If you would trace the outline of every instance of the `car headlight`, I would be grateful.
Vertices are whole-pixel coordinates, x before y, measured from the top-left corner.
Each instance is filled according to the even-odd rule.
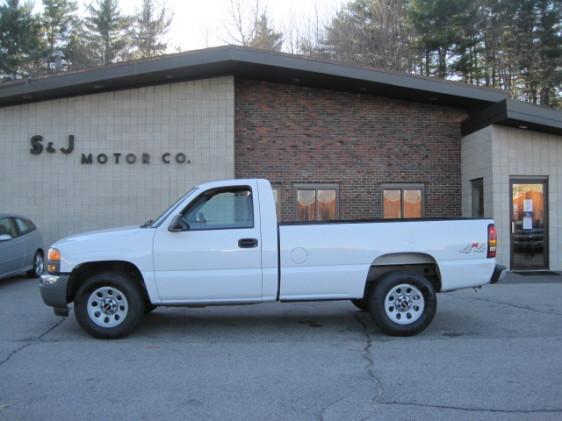
[[[47,271],[50,273],[56,273],[60,272],[60,266],[61,254],[59,250],[55,248],[51,248],[48,250],[47,263]]]

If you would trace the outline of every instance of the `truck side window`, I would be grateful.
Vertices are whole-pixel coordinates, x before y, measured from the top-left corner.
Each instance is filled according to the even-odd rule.
[[[235,186],[232,187],[209,190],[203,193],[185,210],[183,219],[189,226],[191,230],[253,228],[254,224],[253,199],[252,193],[250,187],[244,186]]]

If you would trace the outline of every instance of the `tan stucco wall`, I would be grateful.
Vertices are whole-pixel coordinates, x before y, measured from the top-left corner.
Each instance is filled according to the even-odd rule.
[[[562,194],[562,136],[553,135],[499,125],[495,125],[483,129],[464,138],[462,156],[463,212],[465,216],[470,216],[471,203],[470,180],[479,177],[484,177],[485,206],[485,215],[495,218],[499,237],[498,262],[510,266],[510,202],[510,176],[548,176],[549,232],[549,260],[551,270],[562,270],[562,213],[560,209]],[[481,145],[476,153],[477,145]]]
[[[206,180],[234,177],[234,81],[231,76],[177,83],[54,100],[4,108],[0,108],[0,211],[21,213],[33,219],[41,230],[48,244],[63,236],[81,231],[123,225],[141,224],[146,219],[155,217],[174,200],[194,185]],[[35,135],[43,136],[43,146],[52,141],[58,152],[50,154],[44,151],[39,155],[30,154],[30,138]],[[75,150],[68,156],[57,150],[66,146],[68,135],[75,135]],[[90,165],[81,164],[81,153],[94,154],[94,163]],[[174,154],[182,152],[191,163],[178,164],[174,160]],[[105,165],[95,162],[95,155],[106,153],[110,159]],[[138,158],[135,164],[125,163],[126,153],[134,153]],[[171,152],[171,164],[163,164],[161,155],[166,152]],[[143,153],[150,153],[150,164],[141,163]],[[119,164],[115,163],[114,153],[122,153]]]

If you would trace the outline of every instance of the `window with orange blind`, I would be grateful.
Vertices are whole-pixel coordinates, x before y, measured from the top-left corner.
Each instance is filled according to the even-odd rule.
[[[298,185],[295,187],[296,195],[296,218],[300,221],[320,221],[337,219],[338,211],[338,185]]]
[[[388,184],[383,186],[383,218],[388,219],[415,218],[421,218],[423,215],[423,198],[424,190],[423,185],[417,184]]]

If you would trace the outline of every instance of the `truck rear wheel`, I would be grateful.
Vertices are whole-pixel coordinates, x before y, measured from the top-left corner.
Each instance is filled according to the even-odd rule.
[[[422,275],[416,272],[404,271],[388,273],[374,285],[369,296],[370,312],[376,324],[386,333],[393,336],[412,336],[424,330],[432,321],[436,311],[436,293],[430,281]]]
[[[77,321],[82,328],[93,337],[104,339],[116,339],[125,337],[131,333],[138,324],[145,310],[145,300],[139,288],[126,275],[118,273],[101,273],[93,276],[85,281],[76,295],[74,308]]]

